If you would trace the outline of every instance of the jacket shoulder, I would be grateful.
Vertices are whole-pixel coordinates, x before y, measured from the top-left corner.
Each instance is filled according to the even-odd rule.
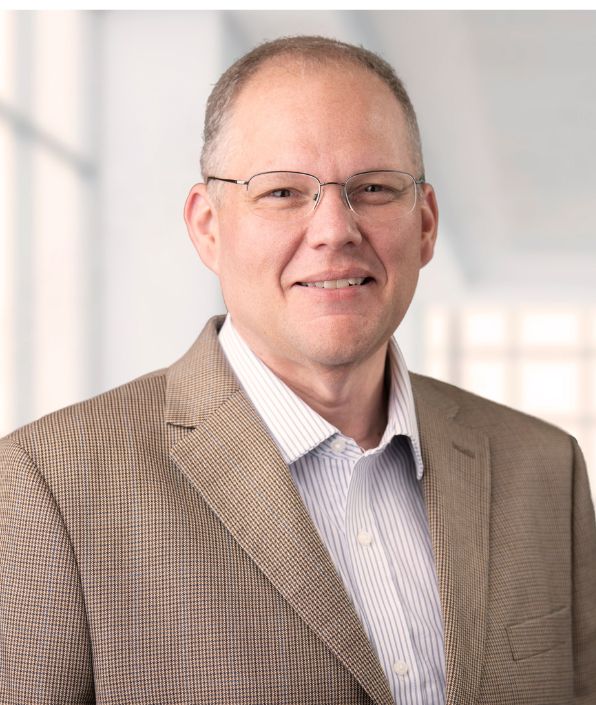
[[[117,446],[119,442],[130,441],[139,436],[150,438],[163,426],[164,405],[166,381],[166,369],[161,369],[146,374],[136,379],[86,400],[55,411],[14,431],[0,441],[0,445],[19,445],[37,463],[43,465],[45,461],[94,450]]]
[[[440,399],[443,406],[451,406],[456,414],[458,420],[469,426],[488,430],[492,428],[499,429],[514,429],[517,434],[521,435],[528,434],[541,436],[569,444],[569,434],[560,428],[540,418],[486,398],[446,382],[412,372],[411,378],[415,399],[433,400]]]

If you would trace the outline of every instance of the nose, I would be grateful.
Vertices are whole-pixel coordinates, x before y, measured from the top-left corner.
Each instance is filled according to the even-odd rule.
[[[321,194],[309,221],[307,238],[312,247],[327,246],[338,249],[348,244],[358,245],[362,240],[362,236],[355,219],[355,215],[346,202],[343,184],[335,182],[326,182],[321,185]]]

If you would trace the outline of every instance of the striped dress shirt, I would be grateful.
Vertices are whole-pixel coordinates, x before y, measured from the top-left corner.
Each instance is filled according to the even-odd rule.
[[[397,705],[442,705],[445,701],[445,673],[442,618],[432,549],[421,485],[423,467],[413,399],[408,372],[396,341],[392,337],[389,347],[391,385],[388,406],[388,423],[378,447],[365,451],[312,409],[280,380],[250,349],[235,329],[229,314],[218,336],[221,346],[241,385],[265,423],[282,456],[289,466],[293,479],[347,589],[386,675]]]

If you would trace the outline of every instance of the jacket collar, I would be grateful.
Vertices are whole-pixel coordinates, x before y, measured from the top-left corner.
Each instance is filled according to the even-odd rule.
[[[443,616],[446,663],[447,705],[471,705],[475,703],[484,661],[485,626],[488,590],[490,495],[490,451],[488,435],[473,427],[479,423],[476,404],[470,402],[474,397],[466,396],[466,407],[454,403],[449,386],[428,378],[412,375],[412,380],[420,430],[425,471],[423,485],[437,572]],[[458,397],[464,398],[460,390],[455,390]]]
[[[240,390],[239,384],[221,351],[217,336],[219,330],[225,319],[225,316],[217,316],[210,319],[197,339],[188,351],[166,371],[165,421],[170,424],[190,428],[196,428],[215,412],[232,396]]]

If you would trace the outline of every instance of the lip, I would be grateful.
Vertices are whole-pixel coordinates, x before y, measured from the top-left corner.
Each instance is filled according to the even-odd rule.
[[[328,270],[311,275],[300,279],[295,282],[295,285],[299,285],[303,283],[307,283],[354,278],[367,278],[372,280],[376,279],[367,271],[362,269],[345,269],[343,270]]]

